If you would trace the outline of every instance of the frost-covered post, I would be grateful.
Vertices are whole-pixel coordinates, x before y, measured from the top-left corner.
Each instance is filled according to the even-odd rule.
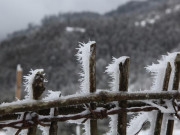
[[[178,90],[179,88],[180,74],[180,54],[177,54],[176,58],[175,59],[174,66],[175,64],[175,71],[173,85],[172,89],[174,90]],[[173,134],[174,120],[168,120],[167,131],[166,130],[166,135],[172,135]]]
[[[94,41],[90,41],[86,44],[81,42],[78,49],[77,58],[81,65],[82,71],[82,73],[80,73],[81,77],[80,81],[81,83],[81,93],[92,93],[96,92],[96,57],[96,42]],[[94,120],[87,120],[85,124],[84,122],[85,128],[85,134],[88,135],[97,135],[97,120],[93,119]],[[92,110],[96,109],[96,107],[95,103],[90,103],[90,106]]]
[[[36,71],[32,71],[32,75],[30,76],[28,76],[24,77],[29,79],[26,79],[30,81],[26,83],[29,83],[26,85],[29,85],[25,87],[27,87],[27,91],[29,91],[29,95],[28,95],[31,100],[31,98],[35,100],[41,99],[40,98],[43,93],[45,89],[44,82],[45,78],[44,77],[43,70],[34,70]],[[28,135],[36,135],[37,126],[35,126],[31,128],[30,127],[28,131]]]
[[[113,58],[113,63],[108,65],[106,72],[112,77],[112,81],[110,86],[112,90],[112,91],[117,92],[122,91],[120,92],[124,92],[128,90],[128,84],[129,72],[129,68],[130,58],[126,56],[125,56],[118,58],[119,59]],[[122,135],[126,135],[127,119],[127,112],[121,112],[117,115],[110,116],[111,119],[110,124],[110,131],[106,134],[109,135],[118,135],[116,134]],[[115,103],[117,107],[121,107],[123,109],[127,108],[126,107],[127,102],[125,101],[121,101],[119,102],[115,102]]]
[[[17,67],[17,87],[16,94],[16,98],[20,100],[21,98],[21,93],[22,79],[22,69],[20,64],[18,64]]]
[[[168,91],[174,90],[178,90],[179,86],[180,68],[180,53],[179,55],[176,51],[175,53],[168,53],[168,55],[167,56],[163,55],[161,60],[158,60],[158,64],[152,64],[152,65],[147,67],[147,71],[149,71],[152,73],[153,77],[153,86],[151,87],[151,91],[158,92],[160,92],[166,90],[170,90]],[[157,116],[157,112],[154,112],[153,120],[151,122],[151,129],[150,131],[152,135],[153,133],[159,135],[160,129],[161,128],[161,135],[172,135],[174,122],[171,118],[168,113],[174,113],[174,109],[172,105],[172,101],[165,101],[166,104],[168,109],[167,109],[163,115],[163,119],[159,117],[162,117],[158,114]],[[155,128],[154,119],[155,121],[157,117],[156,126]],[[150,105],[151,105],[155,104],[151,101]],[[167,69],[163,68],[167,65]],[[178,98],[176,95],[175,97],[171,97],[174,98]],[[159,120],[160,120],[162,119],[162,122],[159,121],[159,124],[158,121]],[[162,125],[160,128],[160,122]],[[160,109],[163,113],[164,111]],[[163,82],[162,80],[164,80],[164,84]],[[167,64],[168,62],[168,66]],[[169,66],[169,70],[168,68]],[[160,99],[162,99],[161,97]],[[147,101],[146,103],[148,103]]]
[[[119,65],[119,69],[120,73],[119,78],[119,91],[124,91],[122,92],[128,91],[128,87],[129,71],[129,66],[130,60],[131,59],[127,58],[126,59],[123,64],[122,61]],[[118,133],[121,135],[126,135],[127,121],[127,112],[122,112],[118,114]],[[119,107],[124,108],[126,108],[127,101],[120,101],[119,103]]]
[[[90,93],[92,93],[96,92],[96,43],[95,43],[91,45],[90,48],[90,52],[89,67],[89,75],[90,89]],[[97,135],[97,120],[90,120],[91,135]],[[90,105],[93,110],[97,108],[96,107],[95,103],[91,103]]]
[[[38,72],[37,74],[36,72],[36,76],[35,74],[34,80],[32,84],[33,95],[33,99],[37,100],[40,99],[41,96],[45,90],[44,81],[45,77],[44,79],[44,76],[42,72]]]
[[[170,79],[172,68],[170,62],[168,62],[167,65],[164,78],[163,87],[163,91],[167,91],[168,89]],[[156,122],[156,127],[155,128],[154,135],[160,135],[161,133],[161,129],[163,118],[163,112],[162,114],[159,110],[158,112]],[[160,101],[161,103],[163,102],[161,101]]]

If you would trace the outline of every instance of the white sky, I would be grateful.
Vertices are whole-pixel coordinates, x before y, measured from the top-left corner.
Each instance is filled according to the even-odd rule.
[[[41,19],[46,15],[55,14],[57,14],[61,12],[70,12],[77,11],[75,12],[86,11],[90,11],[97,12],[102,14],[117,8],[120,4],[123,4],[130,0],[0,0],[0,39],[4,38],[7,34],[12,32],[26,27],[28,23],[39,24]]]

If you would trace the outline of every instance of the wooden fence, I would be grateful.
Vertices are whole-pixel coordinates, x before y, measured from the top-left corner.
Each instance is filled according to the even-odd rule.
[[[117,121],[117,134],[122,135],[127,135],[127,118],[128,112],[145,112],[156,111],[158,112],[154,132],[151,134],[157,135],[161,135],[161,129],[163,118],[163,112],[157,106],[153,106],[141,101],[149,100],[153,100],[156,104],[160,106],[164,106],[164,101],[168,100],[172,102],[173,111],[174,111],[171,115],[176,119],[180,119],[180,117],[178,114],[179,109],[178,104],[176,101],[180,100],[180,94],[178,91],[179,86],[180,70],[180,56],[178,53],[174,62],[175,68],[173,87],[172,89],[177,91],[167,91],[169,82],[171,75],[172,70],[170,62],[167,62],[166,70],[163,82],[163,90],[160,92],[154,92],[149,91],[141,92],[128,92],[128,87],[129,69],[130,59],[128,58],[123,62],[119,63],[119,92],[114,92],[105,90],[103,91],[96,91],[96,65],[95,61],[96,57],[96,44],[92,44],[90,48],[89,71],[89,81],[90,83],[89,94],[75,95],[59,98],[52,100],[47,101],[39,99],[44,90],[44,85],[42,85],[42,81],[43,76],[39,75],[41,80],[37,79],[37,73],[32,86],[33,84],[33,96],[34,100],[28,102],[18,102],[0,105],[0,128],[11,127],[17,129],[15,134],[17,135],[22,131],[20,130],[28,129],[28,135],[35,135],[36,133],[37,125],[46,126],[50,126],[49,133],[51,135],[57,135],[58,126],[57,122],[61,122],[71,120],[76,120],[83,119],[82,123],[84,123],[88,120],[90,120],[90,135],[98,135],[98,129],[97,120],[106,118],[113,115],[118,114]],[[173,133],[174,120],[168,120],[166,135],[172,135]],[[54,116],[49,116],[49,111],[53,108]],[[144,125],[142,127],[136,134],[136,135],[140,132]],[[119,102],[115,105],[114,101]],[[19,119],[20,115],[23,118]],[[12,120],[9,123],[8,120]],[[4,121],[8,121],[5,124]],[[102,109],[97,109],[100,107]],[[23,112],[25,113],[18,113]]]

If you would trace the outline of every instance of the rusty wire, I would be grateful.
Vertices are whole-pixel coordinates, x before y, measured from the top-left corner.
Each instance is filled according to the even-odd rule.
[[[160,110],[156,107],[148,106],[140,107],[122,108],[116,108],[109,110],[108,110],[105,108],[97,110],[92,110],[90,106],[87,104],[84,105],[87,107],[86,113],[83,112],[78,114],[70,115],[66,115],[60,116],[62,115],[56,116],[46,116],[40,117],[42,116],[34,112],[26,112],[23,114],[23,118],[21,120],[17,120],[9,123],[0,123],[0,128],[10,127],[13,128],[18,129],[15,135],[17,135],[24,129],[28,129],[35,126],[39,125],[44,126],[49,126],[51,125],[46,123],[48,122],[57,121],[65,121],[72,120],[85,119],[81,122],[84,123],[89,119],[104,119],[111,115],[118,114],[122,112],[139,112],[143,111],[146,112],[156,110]],[[178,106],[175,101],[175,99],[173,99],[172,102],[173,107],[175,111],[175,115],[180,121],[180,117],[178,114],[178,110],[176,109]],[[29,114],[30,118],[26,116],[28,116]],[[21,125],[21,126],[18,125],[22,124]],[[143,128],[143,125],[142,126]]]
[[[50,124],[46,124],[47,122],[58,121],[66,121],[70,120],[85,119],[81,122],[83,123],[87,121],[89,119],[102,119],[106,118],[110,115],[118,114],[119,113],[123,111],[130,112],[150,111],[154,110],[158,110],[158,108],[150,106],[143,107],[139,108],[120,108],[109,110],[105,109],[97,110],[92,110],[89,105],[88,107],[89,111],[87,111],[87,113],[82,112],[82,113],[77,114],[73,115],[67,115],[63,116],[59,115],[60,116],[55,116],[49,117],[51,116],[45,116],[41,117],[41,116],[34,112],[25,112],[22,120],[18,120],[8,123],[0,123],[0,128],[10,127],[13,128],[18,129],[17,133],[16,131],[16,135],[18,135],[18,132],[19,134],[21,130],[30,128],[34,126],[37,126],[38,124],[42,126],[50,126]],[[27,115],[30,115],[31,117],[32,118],[27,118]],[[21,125],[21,126],[18,125],[22,124]]]

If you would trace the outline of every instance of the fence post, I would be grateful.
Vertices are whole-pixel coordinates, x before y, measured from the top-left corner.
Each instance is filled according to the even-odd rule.
[[[52,121],[50,127],[49,131],[49,135],[57,135],[58,133],[58,122],[56,121]],[[51,109],[53,109],[53,114],[54,116],[58,116],[59,115],[59,111],[58,107],[55,108],[51,108],[50,110],[51,112]],[[61,95],[60,93],[59,98]]]
[[[44,75],[40,72],[36,73],[36,74],[33,81],[32,86],[33,94],[33,98],[34,100],[38,100],[41,96],[45,89],[44,84]],[[28,131],[27,135],[36,135],[37,126],[35,126],[33,127],[28,129]]]
[[[17,78],[16,76],[17,80],[17,85],[16,94],[16,98],[20,100],[21,98],[21,92],[22,78],[22,69],[20,64],[18,64],[17,67]]]
[[[96,92],[96,43],[95,43],[91,45],[90,48],[90,55],[89,64],[90,62],[89,69],[89,73],[90,93],[92,93]],[[97,135],[97,120],[90,120],[90,129],[91,135]],[[97,108],[96,107],[95,103],[91,103],[90,105],[93,110]]]
[[[119,78],[119,91],[123,91],[124,92],[128,91],[128,84],[129,72],[129,68],[130,60],[131,59],[127,58],[126,59],[123,64],[122,61],[119,65],[119,69],[120,73]],[[122,135],[126,135],[127,119],[127,112],[122,112],[118,114],[118,134]],[[126,108],[127,102],[128,101],[120,101],[119,103],[119,107],[124,108]]]
[[[56,121],[55,121],[51,122],[51,123],[49,131],[49,135],[57,135],[58,127],[58,122]],[[54,113],[54,116],[58,116],[59,115],[59,111],[58,108],[50,108],[53,109]]]
[[[175,64],[175,71],[173,85],[172,89],[174,90],[178,90],[179,88],[180,73],[180,54],[177,54],[176,58],[175,59],[174,66]],[[172,135],[173,134],[174,120],[168,120],[167,131],[166,130],[166,135]]]
[[[172,69],[171,66],[170,62],[168,62],[167,65],[164,78],[163,87],[163,91],[167,91],[168,89],[169,82]],[[158,112],[156,121],[155,132],[154,130],[154,135],[160,135],[161,133],[161,128],[163,117],[163,112],[162,114],[159,110]],[[163,101],[160,101],[160,103],[163,103]]]

